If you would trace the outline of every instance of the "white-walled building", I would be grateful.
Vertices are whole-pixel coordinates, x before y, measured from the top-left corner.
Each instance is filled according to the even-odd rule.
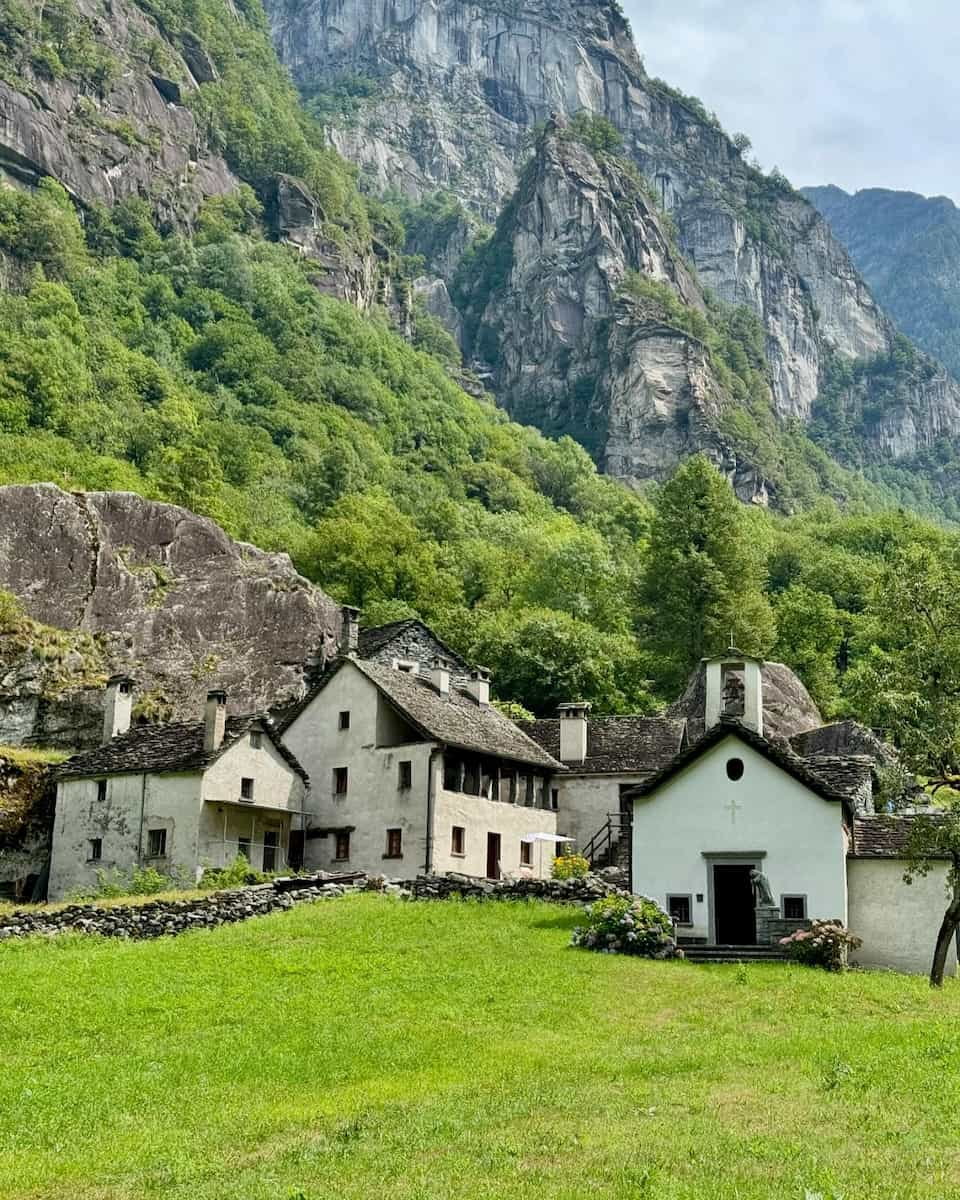
[[[400,658],[389,663],[345,656],[334,664],[286,721],[282,736],[313,780],[304,864],[323,870],[354,869],[397,877],[451,871],[490,878],[548,875],[553,857],[532,836],[557,833],[555,775],[564,768],[489,702],[489,676],[476,669],[465,686],[456,684],[447,660],[438,656],[428,669],[417,659]]]
[[[243,853],[256,869],[275,870],[287,865],[305,823],[309,778],[267,720],[259,716],[227,717],[225,694],[211,691],[203,721],[129,727],[132,692],[132,681],[118,676],[108,683],[105,710],[105,743],[98,748],[72,758],[57,770],[57,789],[48,895],[51,900],[96,889],[98,873],[117,871],[127,877],[134,867],[153,867],[184,885],[192,885],[204,867],[222,867]]]

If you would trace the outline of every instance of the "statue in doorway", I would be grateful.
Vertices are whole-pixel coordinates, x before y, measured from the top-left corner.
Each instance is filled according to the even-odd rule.
[[[769,881],[759,869],[755,867],[750,870],[750,877],[754,892],[756,907],[778,907],[773,897]]]

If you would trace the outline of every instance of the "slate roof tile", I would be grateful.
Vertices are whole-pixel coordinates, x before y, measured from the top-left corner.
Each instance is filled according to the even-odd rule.
[[[101,746],[73,757],[61,765],[56,772],[56,778],[86,778],[120,774],[163,773],[200,771],[215,761],[251,729],[258,728],[267,735],[286,762],[309,784],[308,776],[291,751],[281,742],[268,721],[258,713],[228,717],[223,742],[215,752],[204,751],[204,722],[171,723],[136,726]]]
[[[902,858],[906,856],[911,838],[921,814],[877,814],[858,817],[854,820],[852,841],[848,857],[856,858]],[[938,813],[922,814],[927,819],[938,820]]]
[[[565,764],[573,774],[652,774],[668,762],[681,748],[685,725],[684,719],[635,715],[587,718],[587,756],[583,763],[569,762]],[[560,758],[560,723],[558,718],[519,722],[519,727],[555,758]]]

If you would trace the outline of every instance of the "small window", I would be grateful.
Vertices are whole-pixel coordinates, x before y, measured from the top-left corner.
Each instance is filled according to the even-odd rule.
[[[339,796],[346,795],[348,790],[348,767],[337,767],[333,769],[333,786],[334,794]]]
[[[738,758],[730,758],[726,764],[726,773],[728,778],[732,781],[738,781],[743,777],[744,771],[744,764],[742,760]]]
[[[124,695],[128,695],[130,692],[130,686],[129,682],[125,681],[119,684],[118,690],[120,694]]]
[[[166,856],[166,829],[154,829],[148,831],[148,836],[147,851],[148,857],[154,858]]]
[[[91,861],[99,861],[102,857],[102,838],[89,839],[89,850],[88,859]]]
[[[350,711],[340,711],[338,719],[338,727],[341,731],[350,729]]]
[[[349,831],[341,831],[336,833],[334,860],[341,861],[349,859],[350,855],[350,835]]]
[[[692,924],[691,913],[691,897],[687,895],[676,895],[667,897],[668,912],[675,924],[688,926]]]
[[[251,861],[251,839],[247,837],[242,837],[238,839],[238,854],[246,858],[248,862]]]
[[[806,920],[806,897],[802,895],[782,896],[782,908],[784,920]]]
[[[387,835],[386,850],[385,858],[402,858],[402,831],[398,828],[393,828],[386,831]]]
[[[559,808],[559,791],[557,788],[553,788],[550,793],[551,805],[551,809],[555,811]]]
[[[419,664],[414,660],[407,660],[393,659],[393,665],[394,669],[404,673],[418,673]]]
[[[400,761],[398,768],[398,787],[402,790],[410,789],[412,786],[412,761]]]
[[[263,744],[263,734],[258,731],[253,731],[250,736],[250,744],[252,749],[257,750],[261,749]]]
[[[104,779],[97,781],[97,801],[101,803],[105,802],[107,797],[107,780]]]
[[[254,798],[254,779],[245,777],[241,779],[240,790],[241,799],[245,801],[252,801]]]
[[[451,854],[462,858],[465,854],[465,827],[452,826],[451,849]]]
[[[533,844],[530,842],[521,841],[520,846],[520,864],[523,866],[531,866],[533,861]]]

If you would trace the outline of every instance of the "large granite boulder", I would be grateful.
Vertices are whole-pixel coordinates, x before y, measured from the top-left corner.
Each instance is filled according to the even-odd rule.
[[[265,710],[299,697],[310,674],[335,653],[341,617],[336,603],[295,571],[288,556],[235,542],[212,521],[175,506],[146,500],[129,492],[69,494],[50,484],[0,487],[0,588],[16,596],[30,622],[0,635],[0,742],[84,746],[95,743],[100,731],[103,682],[110,673],[124,670],[137,679],[138,711],[148,717],[199,718],[208,688],[226,689],[231,711]]]

